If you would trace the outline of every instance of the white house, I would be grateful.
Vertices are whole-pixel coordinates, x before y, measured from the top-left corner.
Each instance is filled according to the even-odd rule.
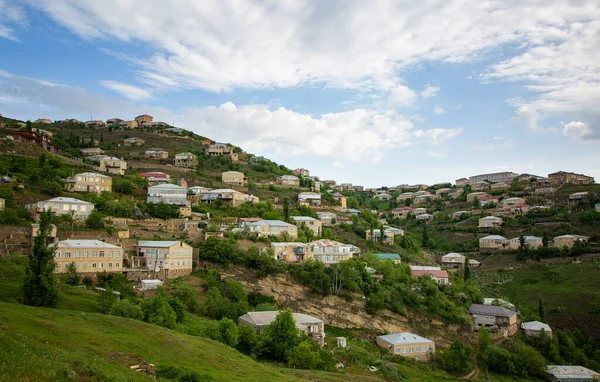
[[[74,217],[81,220],[85,220],[90,215],[94,209],[94,204],[74,198],[66,197],[59,197],[48,200],[24,205],[33,215],[45,211],[50,211],[57,215],[69,214],[73,213]]]
[[[543,331],[548,337],[552,337],[552,331],[549,325],[538,321],[532,321],[528,322],[522,322],[521,327],[527,337],[539,337]]]
[[[152,186],[148,188],[147,203],[157,204],[163,202],[161,203],[183,206],[187,204],[187,188],[182,187],[174,184],[159,184],[161,185]]]

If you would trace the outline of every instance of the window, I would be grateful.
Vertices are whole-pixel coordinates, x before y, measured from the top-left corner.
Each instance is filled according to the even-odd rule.
[[[112,268],[113,267],[113,263],[111,262],[108,263],[108,268]]]
[[[400,350],[402,349],[398,348],[395,348],[395,354],[400,354]]]
[[[102,258],[104,257],[104,251],[99,251],[99,257]]]
[[[104,268],[104,263],[100,263],[100,268]]]
[[[66,258],[70,258],[70,251],[65,251],[64,256]]]
[[[120,257],[120,251],[116,251],[115,253],[115,257]]]
[[[405,346],[403,349],[403,353],[407,353],[407,349]]]
[[[117,263],[116,261],[115,266],[117,269],[120,265],[120,263],[118,262]]]
[[[56,258],[61,258],[61,256],[62,256],[60,251],[57,251],[56,254]]]
[[[92,263],[92,268],[97,268],[97,264],[96,263]]]
[[[67,205],[63,205],[63,211],[68,211],[69,210],[69,206]]]
[[[108,257],[111,258],[113,257],[113,252],[111,251],[109,252],[108,253]]]
[[[88,251],[83,251],[83,258],[88,258]]]
[[[80,251],[76,250],[78,251],[75,251],[75,256],[76,258],[80,258]]]
[[[92,251],[92,256],[93,258],[97,257],[97,251]]]
[[[87,269],[87,263],[83,263],[82,266],[83,264],[83,269]]]
[[[80,205],[80,209],[82,212],[86,211],[86,208],[88,208],[84,205],[82,205],[81,207]]]

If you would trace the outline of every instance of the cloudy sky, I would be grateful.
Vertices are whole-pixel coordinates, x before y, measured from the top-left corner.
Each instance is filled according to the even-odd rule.
[[[293,168],[304,166],[320,177],[369,186],[444,182],[479,173],[509,170],[544,175],[561,169],[600,176],[600,5],[597,0],[513,0],[499,1],[471,0],[410,1],[316,0],[221,0],[215,1],[153,0],[0,0],[0,114],[21,119],[83,119],[132,118],[140,112],[222,142],[229,142]]]

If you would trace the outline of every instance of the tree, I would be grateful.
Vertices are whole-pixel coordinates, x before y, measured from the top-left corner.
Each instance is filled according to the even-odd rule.
[[[470,366],[470,354],[469,349],[465,346],[463,342],[459,340],[455,340],[449,349],[440,353],[440,357],[439,361],[443,369],[450,372],[457,373],[464,372],[468,370]]]
[[[423,225],[422,240],[422,247],[427,247],[429,243],[429,238],[426,225],[427,224]]]
[[[480,207],[480,202],[478,197],[476,195],[473,200],[473,208],[475,208],[476,209]]]
[[[46,153],[42,153],[39,157],[38,162],[40,168],[43,168],[45,165],[47,161],[47,158]]]
[[[289,219],[289,204],[290,202],[288,197],[286,195],[283,200],[283,207],[284,221],[288,221]]]
[[[544,303],[542,298],[540,298],[539,301],[538,307],[538,311],[540,318],[542,322],[546,322],[545,319]]]
[[[234,321],[228,318],[222,318],[219,322],[216,334],[217,340],[231,347],[237,347],[239,335],[238,328]]]
[[[45,192],[49,194],[50,196],[57,197],[61,195],[62,193],[62,186],[57,182],[48,182],[45,188]]]
[[[54,249],[49,247],[49,236],[52,217],[52,213],[48,211],[41,214],[40,219],[38,235],[35,239],[33,249],[29,257],[29,264],[23,286],[24,301],[25,305],[50,307],[54,307],[58,304],[59,293],[55,273]]]
[[[488,331],[485,327],[481,327],[478,332],[479,332],[479,335],[477,347],[478,351],[482,354],[488,349],[491,344],[491,338]]]
[[[525,239],[523,235],[520,235],[519,237],[519,241],[520,245],[519,248],[519,252],[523,253],[525,249]]]
[[[79,285],[81,279],[81,275],[78,273],[77,268],[74,262],[72,262],[68,265],[67,270],[67,279],[66,283],[70,285],[75,285],[73,286]]]
[[[467,256],[465,257],[464,268],[464,281],[466,282],[470,279],[471,273],[469,261],[469,257]]]
[[[545,230],[543,234],[542,241],[543,247],[548,247],[549,239],[548,234]]]
[[[276,359],[280,361],[284,361],[286,357],[286,351],[295,347],[300,343],[300,337],[291,310],[287,309],[286,310],[280,311],[274,321],[266,327],[264,334],[268,351]]]
[[[319,350],[314,348],[312,344],[308,340],[302,342],[297,346],[289,350],[286,357],[287,361],[288,367],[292,368],[301,369],[317,369],[321,361]],[[312,341],[317,346],[316,342]]]
[[[164,295],[158,295],[153,299],[144,301],[142,308],[147,322],[172,329],[175,328],[177,320],[177,315],[169,303],[168,297]]]
[[[86,226],[89,228],[97,229],[101,229],[105,227],[104,219],[105,219],[103,214],[96,210],[94,210],[88,217],[86,220]]]

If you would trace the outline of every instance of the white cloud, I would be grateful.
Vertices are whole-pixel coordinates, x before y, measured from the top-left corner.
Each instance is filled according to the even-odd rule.
[[[430,150],[427,150],[423,153],[426,155],[435,158],[441,158],[446,157],[446,154],[439,151]]]
[[[334,167],[337,168],[345,168],[345,166],[342,162],[336,161],[334,161],[333,164]]]
[[[449,129],[437,128],[425,130],[418,130],[413,133],[414,136],[418,138],[426,139],[433,143],[440,143],[446,140],[462,135],[463,131],[462,127],[457,128],[453,128]]]
[[[441,115],[446,113],[446,110],[441,107],[437,106],[436,106],[433,111],[434,114],[437,115]]]
[[[149,90],[145,89],[135,86],[115,81],[102,81],[101,84],[106,87],[119,93],[125,97],[134,101],[143,100],[151,98],[151,94]]]
[[[435,96],[440,89],[439,87],[435,86],[427,85],[424,90],[420,92],[421,97],[425,98],[429,98]]]
[[[544,130],[537,124],[543,117],[536,110],[530,107],[524,105],[520,105],[515,112],[517,118],[521,120],[521,121],[528,130],[534,132],[541,132]]]
[[[416,100],[418,96],[417,93],[412,90],[408,87],[403,85],[398,85],[391,89],[388,99],[392,105],[401,106],[409,106],[413,104]]]
[[[27,21],[24,13],[21,7],[10,3],[6,0],[0,0],[0,38],[4,38],[16,41],[19,41],[15,34],[15,27],[27,25]]]
[[[600,140],[600,135],[592,130],[588,125],[582,122],[576,121],[572,121],[563,125],[563,135],[571,137],[580,140],[584,141],[595,140]]]

